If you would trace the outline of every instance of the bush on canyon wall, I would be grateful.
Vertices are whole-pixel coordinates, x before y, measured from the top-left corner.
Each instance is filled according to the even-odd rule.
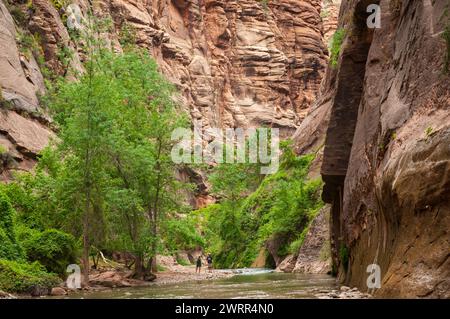
[[[346,33],[345,29],[341,28],[339,28],[334,34],[331,40],[329,51],[330,51],[330,61],[331,65],[333,68],[337,67],[341,48],[343,42],[345,37]]]

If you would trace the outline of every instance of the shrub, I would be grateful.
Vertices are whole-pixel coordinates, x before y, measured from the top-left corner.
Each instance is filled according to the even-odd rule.
[[[292,242],[291,243],[288,248],[288,252],[291,254],[298,255],[299,251],[302,246],[307,234],[308,234],[309,228],[310,227],[305,227],[298,238]]]
[[[340,50],[345,37],[346,32],[343,28],[339,28],[334,34],[331,41],[330,48],[330,59],[331,65],[333,68],[337,67],[340,53]]]
[[[23,258],[23,252],[21,248],[17,243],[13,242],[5,232],[4,230],[0,228],[0,259],[17,260],[19,260]]]
[[[176,260],[177,264],[181,265],[182,266],[187,266],[191,265],[191,263],[182,258],[181,258],[177,256]]]
[[[21,248],[18,244],[16,240],[15,230],[14,228],[13,219],[15,212],[10,202],[9,197],[5,195],[1,190],[0,193],[0,258],[12,260],[17,260],[23,258],[23,253]]]
[[[68,1],[66,0],[51,0],[52,5],[58,10],[61,10],[62,9],[67,5]]]
[[[22,243],[30,239],[35,235],[39,233],[39,231],[35,229],[31,228],[24,224],[20,223],[15,227],[16,235],[17,239],[19,243]]]
[[[264,10],[265,11],[269,10],[268,9],[268,4],[269,0],[259,0],[260,3]]]
[[[0,290],[18,293],[30,293],[36,289],[42,290],[43,289],[49,290],[53,287],[57,285],[60,281],[56,275],[47,273],[42,265],[36,262],[31,264],[27,263],[6,260],[4,259],[0,259]]]
[[[74,263],[76,260],[76,242],[73,236],[69,234],[53,229],[49,229],[42,232],[36,233],[23,243],[23,244],[28,260],[39,261],[48,271],[63,275],[64,275],[68,265]]]
[[[3,229],[11,240],[15,238],[14,234],[13,223],[13,216],[15,213],[8,196],[7,196],[2,192],[0,192],[0,229]]]

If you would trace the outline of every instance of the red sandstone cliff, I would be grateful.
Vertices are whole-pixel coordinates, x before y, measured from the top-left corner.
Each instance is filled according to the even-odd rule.
[[[147,48],[156,59],[162,71],[179,88],[181,104],[188,109],[193,119],[202,121],[203,127],[254,127],[263,125],[281,128],[283,136],[290,136],[304,117],[315,98],[326,66],[327,50],[323,40],[322,20],[320,15],[321,0],[283,0],[269,1],[268,5],[256,0],[205,0],[104,0],[94,2],[95,16],[113,21],[112,29],[104,35],[115,50],[120,51],[124,27],[132,29],[138,46]],[[51,121],[40,106],[38,96],[45,94],[44,78],[41,71],[43,64],[54,74],[70,76],[67,66],[82,71],[82,53],[76,48],[66,27],[64,9],[57,8],[48,0],[18,1],[0,0],[0,83],[2,111],[0,115],[1,143],[5,149],[3,168],[17,167],[27,169],[31,167],[33,158],[53,134],[49,128]],[[76,0],[84,16],[88,10],[88,1]],[[64,62],[61,56],[67,50],[72,51],[70,63]],[[3,169],[6,178],[7,170]]]
[[[342,3],[338,26],[345,30],[346,36],[342,45],[337,68],[328,68],[319,99],[299,128],[295,135],[298,152],[317,150],[324,155],[321,173],[325,182],[323,199],[331,204],[331,233],[332,255],[342,283],[367,290],[367,265],[378,264],[381,268],[381,288],[371,291],[377,295],[395,297],[450,297],[449,231],[450,227],[450,79],[444,65],[449,45],[442,37],[444,28],[450,25],[449,17],[444,15],[449,1],[379,1],[347,0]],[[382,16],[380,29],[368,29],[366,23],[366,7],[372,3],[380,3]]]

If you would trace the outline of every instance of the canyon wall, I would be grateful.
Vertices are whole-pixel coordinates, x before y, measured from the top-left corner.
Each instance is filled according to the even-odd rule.
[[[338,25],[345,33],[336,67],[327,66],[327,45],[336,26],[337,9],[331,1],[307,0],[103,0],[94,2],[95,16],[111,20],[112,27],[102,35],[113,49],[120,53],[128,30],[132,30],[133,40],[153,55],[164,74],[177,86],[181,105],[206,129],[214,127],[248,127],[267,126],[280,128],[284,137],[294,136],[296,152],[300,154],[315,151],[317,155],[310,172],[311,177],[322,175],[324,182],[323,199],[330,204],[329,212],[323,211],[311,228],[320,236],[309,236],[308,247],[283,262],[283,269],[301,271],[320,259],[317,250],[327,244],[325,237],[329,213],[331,254],[335,271],[342,283],[366,290],[367,265],[378,264],[381,268],[382,288],[370,291],[381,296],[450,297],[449,231],[450,221],[450,77],[444,67],[448,46],[442,37],[444,29],[448,25],[448,0],[380,0],[342,0]],[[28,170],[33,166],[38,152],[55,136],[51,119],[39,101],[45,93],[49,74],[71,76],[70,69],[82,71],[83,53],[74,43],[64,21],[68,13],[48,0],[19,1],[0,0],[0,150],[2,180],[10,179],[11,169]],[[366,23],[368,4],[381,5],[381,29],[368,29]],[[87,1],[75,0],[85,17],[90,7]],[[71,52],[69,61],[62,55],[68,48]]]
[[[296,1],[292,0],[263,1],[251,0],[107,0],[89,2],[82,0],[64,2],[78,4],[84,20],[91,8],[97,18],[112,21],[112,26],[101,35],[113,49],[119,53],[126,38],[125,30],[133,35],[132,41],[149,50],[156,60],[161,70],[178,88],[180,102],[189,112],[193,120],[200,121],[206,133],[210,127],[278,127],[284,137],[292,135],[316,97],[327,62],[327,50],[323,40],[324,35],[321,16],[321,0]],[[0,80],[1,102],[0,128],[2,151],[2,178],[8,180],[11,168],[28,169],[32,167],[36,155],[53,135],[51,121],[39,102],[39,97],[45,94],[48,75],[70,76],[71,70],[82,71],[83,48],[77,48],[72,38],[73,32],[66,27],[69,13],[58,1],[40,0],[24,1],[0,0]],[[326,23],[326,30],[330,30],[330,23]]]
[[[323,199],[332,205],[330,230],[333,264],[341,283],[367,291],[368,265],[379,264],[381,272],[381,289],[369,289],[374,295],[388,297],[450,297],[450,234],[450,79],[445,64],[449,43],[443,39],[445,27],[449,28],[448,1],[385,1],[347,0],[342,2],[338,25],[345,33],[337,66],[328,68],[320,96],[295,134],[296,148],[299,153],[314,150],[323,155],[321,171],[324,182]],[[371,29],[367,27],[367,7],[371,4],[379,4],[381,9],[381,28]]]

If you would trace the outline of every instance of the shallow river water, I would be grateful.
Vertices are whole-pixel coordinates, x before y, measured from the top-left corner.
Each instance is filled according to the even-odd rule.
[[[153,285],[145,287],[121,288],[105,291],[93,292],[76,294],[72,294],[67,298],[184,298],[256,298],[260,299],[265,298],[315,298],[315,294],[319,291],[336,289],[335,279],[331,276],[325,275],[294,274],[276,273],[269,270],[253,269],[245,269],[241,270],[237,270],[234,277],[223,279],[190,281],[173,284],[157,285]]]

